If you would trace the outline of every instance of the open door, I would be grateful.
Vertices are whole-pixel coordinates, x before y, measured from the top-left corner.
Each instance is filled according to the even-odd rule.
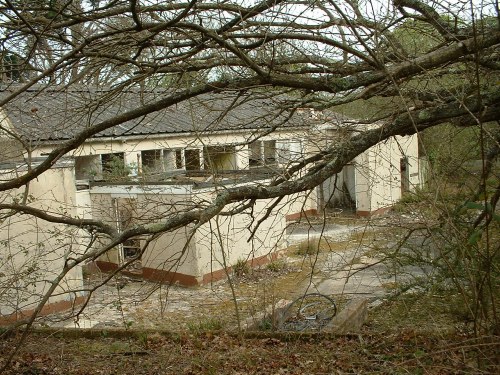
[[[404,193],[409,191],[409,167],[408,158],[404,157],[400,159],[400,163],[401,183],[401,195],[405,194]]]
[[[133,273],[142,274],[141,249],[141,238],[132,238],[127,240],[119,246],[119,255],[120,265],[126,263],[130,263],[127,267],[127,271]],[[117,229],[121,232],[133,226],[138,216],[137,213],[137,200],[134,198],[114,198],[116,217],[116,221]]]

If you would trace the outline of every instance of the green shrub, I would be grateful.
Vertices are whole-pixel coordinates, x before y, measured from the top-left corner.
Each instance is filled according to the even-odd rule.
[[[188,322],[187,326],[188,330],[194,333],[198,333],[202,332],[211,331],[221,330],[223,327],[222,321],[218,318],[212,317],[207,317],[207,318],[199,321],[193,322]]]
[[[277,259],[277,260],[270,262],[272,263],[267,264],[266,268],[270,271],[276,273],[280,272],[286,269],[287,267],[287,262],[282,259]]]
[[[233,274],[237,277],[241,277],[250,273],[250,267],[248,264],[246,259],[238,259],[236,263],[232,266]]]

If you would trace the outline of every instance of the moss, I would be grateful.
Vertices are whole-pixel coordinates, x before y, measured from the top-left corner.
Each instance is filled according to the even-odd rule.
[[[425,121],[430,119],[432,117],[431,113],[427,110],[423,110],[418,113],[418,119],[421,120]]]

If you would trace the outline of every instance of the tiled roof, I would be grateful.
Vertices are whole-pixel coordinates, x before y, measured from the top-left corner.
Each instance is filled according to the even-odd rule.
[[[201,96],[121,124],[97,134],[93,138],[163,134],[196,133],[202,134],[214,131],[268,129],[275,127],[297,127],[310,126],[317,121],[309,110],[292,112],[290,99],[283,96],[274,97],[264,94],[259,98],[251,98],[244,94],[240,95],[226,93]],[[34,141],[48,141],[69,139],[83,129],[120,114],[139,107],[143,104],[152,103],[168,95],[168,91],[163,90],[141,91],[122,91],[118,94],[114,94],[110,91],[84,89],[72,91],[55,89],[47,90],[31,89],[20,95],[3,107],[4,114],[9,118],[15,130],[22,138]],[[0,98],[12,92],[0,89]]]

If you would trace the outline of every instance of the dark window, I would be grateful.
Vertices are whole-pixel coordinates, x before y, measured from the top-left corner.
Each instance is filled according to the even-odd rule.
[[[268,165],[272,165],[276,163],[276,152],[277,154],[276,147],[276,141],[272,140],[270,141],[264,141],[264,150],[265,164]]]
[[[185,150],[185,158],[186,170],[200,170],[200,151],[197,149],[193,149],[191,150]]]
[[[249,159],[249,166],[252,167],[262,166],[263,164],[261,147],[262,143],[261,141],[256,141],[249,145],[250,152]]]
[[[101,155],[102,169],[103,172],[106,172],[110,173],[125,168],[124,159],[124,153],[113,153],[109,154],[105,154]]]
[[[265,165],[275,165],[277,160],[276,159],[277,153],[275,140],[271,140],[267,141],[257,141],[251,144],[250,145],[250,150],[249,163],[250,167],[255,167]]]
[[[236,169],[236,151],[234,146],[230,145],[223,145],[219,146],[211,146],[205,147],[203,151],[204,157],[204,168],[207,170],[229,170]]]
[[[141,152],[141,171],[144,176],[149,176],[161,174],[164,171],[165,167],[163,163],[162,154],[162,150],[146,150]]]
[[[181,169],[183,168],[182,155],[182,150],[175,150],[175,168],[177,169]]]
[[[123,246],[123,250],[125,259],[135,258],[136,257],[140,254],[141,250],[141,246],[140,239],[136,238],[132,238],[125,241],[124,240]]]
[[[161,150],[145,150],[141,152],[142,165],[143,167],[147,167],[151,169],[161,169],[161,158],[162,154]]]

